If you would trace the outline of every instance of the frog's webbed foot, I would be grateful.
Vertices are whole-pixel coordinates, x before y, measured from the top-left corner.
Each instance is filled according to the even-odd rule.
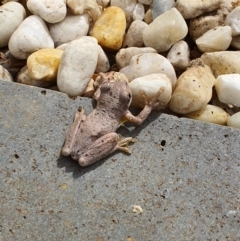
[[[120,150],[125,152],[129,154],[131,154],[131,150],[128,148],[128,144],[130,143],[134,143],[135,141],[132,137],[128,137],[124,138],[120,135],[118,135],[119,139],[117,144],[115,148],[115,150]]]

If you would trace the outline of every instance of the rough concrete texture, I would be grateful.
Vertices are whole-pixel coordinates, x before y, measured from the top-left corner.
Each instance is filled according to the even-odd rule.
[[[63,94],[48,90],[0,81],[0,162],[0,241],[18,240],[29,241],[57,240],[126,241],[142,241],[220,240],[240,240],[240,130],[203,123],[158,113],[153,113],[143,125],[138,127],[120,128],[119,132],[125,136],[132,136],[137,140],[131,147],[132,152],[131,156],[118,152],[89,167],[82,168],[73,160],[60,156],[60,151],[67,131],[74,113],[80,104],[88,113],[92,108],[92,100],[83,98],[73,100]],[[142,206],[143,214],[133,213],[133,204]]]

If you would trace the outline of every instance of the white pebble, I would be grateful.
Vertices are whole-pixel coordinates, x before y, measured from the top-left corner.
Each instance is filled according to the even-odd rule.
[[[171,10],[167,11],[159,16],[153,20],[153,22],[149,24],[149,26],[144,29],[143,34],[143,39],[145,46],[154,48],[155,49],[159,52],[163,52],[168,50],[175,43],[182,39],[187,35],[188,29],[187,25],[185,21],[182,16],[176,8],[172,8]]]
[[[13,33],[24,19],[26,15],[26,12],[23,6],[20,4],[16,2],[8,2],[0,6],[0,21],[1,25],[0,32],[0,47],[4,47],[8,45],[8,42],[10,38]]]
[[[61,59],[58,71],[57,81],[57,85],[60,91],[66,93],[70,96],[77,96],[83,94],[87,86],[93,75],[96,68],[98,58],[99,50],[96,38],[85,36],[72,41],[65,49]]]
[[[67,11],[66,4],[66,0],[28,0],[27,2],[27,6],[30,11],[34,14],[41,17],[41,18],[47,22],[52,23],[60,22],[61,21],[65,18]]]
[[[200,0],[196,0],[192,1],[188,0],[177,0],[175,8],[176,7],[185,19],[190,19],[196,17],[205,13],[210,12],[218,8],[222,2],[222,0],[210,0],[206,1]]]
[[[156,96],[161,87],[163,87],[164,91],[160,94],[158,99],[160,102],[159,108],[158,106],[157,109],[161,109],[165,107],[170,100],[171,98],[172,91],[172,87],[171,80],[164,74],[160,73],[156,73],[154,74],[146,75],[135,79],[130,82],[129,85],[131,89],[132,93],[132,101],[131,106],[139,108],[140,107],[144,107],[145,103],[145,99],[143,97],[141,93],[145,94],[147,99],[150,100]]]
[[[154,49],[150,47],[144,47],[140,48],[136,47],[131,47],[127,48],[121,48],[116,55],[116,63],[118,68],[121,69],[129,65],[131,58],[135,55],[141,54],[144,53],[156,53],[158,52]]]
[[[145,13],[144,7],[142,3],[137,3],[133,12],[133,20],[143,20]]]
[[[10,51],[13,56],[19,59],[27,59],[28,56],[32,53],[40,49],[45,48],[54,48],[54,43],[50,35],[47,27],[45,23],[40,17],[33,15],[32,15],[28,17],[23,21],[12,35],[9,41],[9,45],[8,46]]]
[[[239,62],[240,56],[240,51],[217,51],[219,52],[214,52],[204,53],[201,57],[205,64],[211,67],[211,69],[215,77],[222,74],[226,74],[239,73],[240,75],[240,66]]]
[[[11,75],[7,69],[5,69],[1,64],[0,67],[0,80],[9,82],[13,82],[13,79]]]
[[[120,0],[122,1],[116,0],[111,0],[111,6],[115,6],[120,8],[124,11],[126,16],[127,23],[128,27],[132,21],[133,17],[133,12],[138,2],[136,1],[138,0]]]
[[[152,4],[151,5],[152,14],[153,18],[154,19],[163,13],[169,10],[175,6],[175,0],[153,0]]]
[[[79,15],[68,14],[64,20],[58,23],[53,24],[49,24],[49,30],[52,37],[56,46],[58,46],[67,42],[69,42],[79,37],[88,35],[87,34],[89,29],[89,16],[87,13]]]
[[[100,6],[97,4],[96,0],[67,0],[67,5],[69,9],[70,9],[73,14],[77,15],[82,14],[88,12],[89,12],[94,23],[97,19],[98,19],[101,14]]]
[[[140,20],[136,20],[132,22],[128,30],[122,45],[122,47],[141,47],[144,45],[143,40],[143,33],[144,29],[149,25],[144,22]]]
[[[238,112],[234,114],[228,118],[227,124],[228,126],[240,129],[240,112]]]
[[[185,41],[181,40],[180,41],[173,45],[169,52],[167,56],[167,58],[176,70],[185,70],[189,64],[190,60],[190,50],[188,45]]]
[[[142,53],[144,54],[139,54],[132,57],[130,62],[129,65],[121,69],[119,72],[124,73],[128,78],[130,82],[134,79],[143,76],[155,73],[162,73],[167,75],[171,81],[172,83],[173,88],[177,80],[175,71],[173,67],[169,61],[164,57],[163,56],[156,53]]]
[[[210,30],[216,28],[214,27],[221,26],[223,23],[222,16],[216,15],[211,16],[206,15],[208,16],[201,16],[191,19],[190,20],[189,29],[189,33],[191,37],[194,41],[200,37],[205,33]]]
[[[107,72],[110,68],[110,66],[108,58],[106,54],[103,50],[101,46],[99,44],[98,47],[98,54],[99,52],[98,56],[97,65],[95,71],[96,72]]]
[[[213,29],[209,30],[196,40],[196,45],[197,43],[198,49],[202,52],[206,52],[223,51],[227,49],[229,47],[232,40],[232,32],[231,27],[227,26],[218,26]]]
[[[218,98],[221,102],[227,104],[231,104],[235,106],[240,107],[240,74],[228,74],[224,75],[219,75],[217,78],[217,80],[215,86]]]
[[[225,25],[229,25],[231,27],[232,31],[232,36],[235,36],[240,35],[240,17],[239,19],[240,11],[240,6],[239,6],[235,8],[227,15],[227,16],[225,20]]]
[[[110,68],[110,64],[108,58],[106,54],[100,45],[98,45],[98,58],[97,65],[95,71],[95,72],[99,73],[97,72],[107,72]],[[57,49],[60,49],[64,51],[69,44],[70,43],[67,43],[63,44],[57,47]]]

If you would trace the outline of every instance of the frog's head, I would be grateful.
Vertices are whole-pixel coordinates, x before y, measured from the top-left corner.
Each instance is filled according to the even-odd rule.
[[[116,80],[104,81],[101,85],[100,89],[101,93],[101,95],[109,96],[112,100],[114,102],[122,105],[125,107],[124,109],[129,107],[131,103],[132,99],[132,93],[128,83],[125,80],[119,79]]]

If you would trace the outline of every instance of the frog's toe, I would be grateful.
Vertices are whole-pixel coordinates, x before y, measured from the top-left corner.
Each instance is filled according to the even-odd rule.
[[[61,154],[64,156],[69,156],[71,153],[71,148],[67,147],[64,146],[61,151]]]
[[[78,160],[79,165],[83,167],[90,165],[91,163],[88,162],[84,157],[80,157]]]
[[[130,143],[134,143],[135,141],[132,137],[128,137],[124,138],[119,135],[119,140],[117,144],[116,149],[119,150],[123,151],[129,154],[131,154],[131,150],[128,148],[128,144]]]

